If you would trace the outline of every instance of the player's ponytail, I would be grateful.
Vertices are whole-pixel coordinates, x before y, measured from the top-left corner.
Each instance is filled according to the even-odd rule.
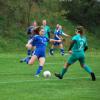
[[[42,27],[39,26],[35,27],[34,32],[37,34],[39,34],[39,32],[41,28]]]

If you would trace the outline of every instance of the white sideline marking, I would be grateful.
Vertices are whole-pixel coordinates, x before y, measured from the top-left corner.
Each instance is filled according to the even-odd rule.
[[[59,64],[63,64],[64,65],[66,61],[67,63],[67,59],[65,62],[59,63],[45,63],[45,65],[52,65]],[[90,62],[93,63],[95,62]],[[37,63],[36,65],[38,65]],[[80,66],[80,65],[79,64],[79,66]]]
[[[61,63],[46,63],[44,64],[49,65],[60,64],[64,64],[65,62]]]
[[[42,81],[46,81],[49,80],[51,81],[56,80],[60,80],[58,79],[49,79],[39,80],[41,79],[37,80],[34,80],[34,77],[33,80],[19,80],[15,81],[17,80],[9,81],[1,81],[0,84],[6,84],[13,83],[17,83],[30,82]],[[70,80],[83,79],[89,78],[90,80],[90,77],[80,77],[74,78],[76,77],[71,77],[69,78],[64,78],[61,80]],[[96,78],[100,78],[100,76],[96,76]],[[41,78],[41,77],[40,76],[40,78]],[[38,79],[38,78],[37,77],[37,79]],[[91,79],[91,81],[92,81],[92,80]]]

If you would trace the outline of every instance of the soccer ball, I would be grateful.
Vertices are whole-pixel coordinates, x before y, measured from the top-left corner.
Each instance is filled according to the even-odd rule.
[[[44,77],[47,78],[51,77],[51,72],[49,71],[44,71],[43,74]]]

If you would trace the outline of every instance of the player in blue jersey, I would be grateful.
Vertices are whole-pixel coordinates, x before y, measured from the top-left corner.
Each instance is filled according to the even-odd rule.
[[[32,39],[33,36],[37,34],[38,33],[34,31],[37,30],[35,28],[37,27],[37,23],[38,22],[34,21],[31,26],[28,27],[27,31],[28,37],[28,41],[26,45],[27,48],[27,44],[29,44],[31,39]],[[28,48],[27,53],[28,56],[30,56],[32,52],[32,49],[31,51],[32,48]],[[35,47],[35,44],[34,45]]]
[[[68,50],[71,55],[70,56],[68,60],[65,64],[60,74],[59,73],[55,73],[55,76],[59,78],[60,79],[62,79],[64,75],[67,71],[70,65],[71,65],[77,61],[77,59],[80,63],[81,67],[91,75],[93,81],[97,80],[96,79],[94,72],[92,71],[90,67],[85,64],[85,52],[88,48],[86,38],[84,35],[84,30],[83,26],[78,26],[76,29],[76,34],[77,35],[73,36],[70,47],[69,46],[69,50]]]
[[[64,33],[62,29],[62,26],[58,24],[57,23],[56,28],[54,32],[54,38],[55,40],[59,40],[62,39],[62,35],[63,36],[69,37],[69,35]],[[61,43],[56,42],[52,44],[50,51],[50,55],[53,55],[54,54],[54,50],[55,46],[59,46],[61,54],[62,55],[64,55],[64,49],[62,41]]]
[[[27,51],[27,55],[30,56],[31,56],[32,53],[35,47],[35,43],[34,43],[32,48],[28,48],[27,45],[30,44],[31,40],[33,37],[33,36],[37,34],[37,28],[36,30],[37,26],[37,22],[35,21],[34,21],[31,26],[28,27],[27,32],[28,37],[28,41],[26,45]],[[24,60],[28,57],[26,57],[22,59],[21,58],[20,62],[24,62]]]
[[[46,54],[45,56],[46,52],[46,43],[50,41],[51,42],[61,42],[61,40],[48,39],[45,35],[44,37],[45,31],[43,27],[39,27],[39,35],[36,35],[31,39],[31,43],[26,46],[29,48],[31,48],[33,45],[35,41],[35,43],[36,47],[33,53],[31,58],[27,58],[25,62],[30,65],[34,64],[35,60],[38,59],[39,63],[39,68],[37,69],[36,76],[40,76],[39,75],[42,70],[45,63],[45,58]]]

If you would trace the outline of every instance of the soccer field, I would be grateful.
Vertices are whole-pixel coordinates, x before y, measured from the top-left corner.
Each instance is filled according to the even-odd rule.
[[[51,56],[47,55],[46,63],[43,71],[45,70],[49,70],[52,74],[52,76],[48,79],[43,78],[42,73],[41,74],[40,78],[34,77],[35,72],[38,67],[38,62],[36,62],[34,66],[30,66],[24,63],[19,63],[20,58],[25,57],[25,54],[13,54],[15,53],[0,54],[0,100],[100,100],[100,53],[98,52],[93,52],[91,53],[87,53],[86,56],[86,62],[92,69],[95,72],[97,79],[96,81],[91,81],[90,77],[87,72],[84,71],[80,66],[78,62],[77,62],[69,68],[68,72],[65,74],[64,79],[60,80],[58,79],[54,76],[54,72],[58,72],[61,71],[62,68],[64,63],[69,55],[61,56],[60,54],[56,54],[53,56]]]

